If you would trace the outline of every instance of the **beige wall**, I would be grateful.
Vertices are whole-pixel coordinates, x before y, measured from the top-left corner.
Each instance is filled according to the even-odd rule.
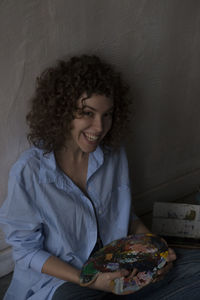
[[[127,147],[136,208],[139,213],[143,213],[147,209],[151,208],[153,201],[174,199],[185,194],[193,191],[200,182],[200,140],[199,136],[200,124],[199,114],[200,110],[200,1],[195,0],[42,0],[0,1],[0,99],[1,103],[0,116],[0,204],[4,199],[6,194],[8,170],[19,154],[27,146],[25,136],[26,132],[25,117],[28,107],[28,101],[34,89],[34,81],[39,72],[57,59],[67,55],[77,54],[85,52],[99,54],[118,66],[131,85],[132,95],[135,101],[136,115],[135,120],[132,124],[133,131],[127,142]]]

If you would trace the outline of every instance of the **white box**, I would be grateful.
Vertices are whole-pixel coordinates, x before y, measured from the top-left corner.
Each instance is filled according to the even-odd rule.
[[[200,205],[177,203],[155,202],[153,210],[153,216],[152,231],[162,236],[169,236],[176,237],[187,238],[200,239]]]

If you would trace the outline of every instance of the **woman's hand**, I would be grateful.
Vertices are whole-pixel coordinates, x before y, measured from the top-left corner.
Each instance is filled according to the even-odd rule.
[[[130,272],[124,269],[116,272],[111,272],[103,273],[99,274],[97,278],[89,287],[94,289],[101,290],[107,292],[113,292],[113,281],[117,278],[123,277],[127,276],[132,279],[137,275],[138,271],[137,269],[134,269],[132,273],[130,275]],[[173,249],[171,248],[168,249],[169,253],[166,259],[167,263],[162,269],[158,270],[157,274],[157,278],[152,282],[156,282],[162,280],[172,267],[173,265],[173,261],[176,260],[176,255]],[[130,292],[130,294],[132,293],[134,292]]]
[[[114,285],[113,284],[113,280],[119,278],[124,277],[128,275],[129,275],[129,271],[123,269],[119,271],[113,272],[100,273],[97,278],[92,284],[87,287],[89,287],[93,289],[101,290],[107,292],[112,292],[113,294],[113,289]],[[137,269],[135,272],[137,273]]]
[[[173,266],[173,261],[177,260],[176,259],[176,255],[173,249],[171,248],[169,248],[168,251],[169,252],[167,258],[166,257],[167,264],[157,272],[158,277],[152,282],[156,282],[162,280],[164,277],[169,271]]]

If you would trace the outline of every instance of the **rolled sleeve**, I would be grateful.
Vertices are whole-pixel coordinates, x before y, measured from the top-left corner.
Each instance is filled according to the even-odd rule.
[[[39,272],[43,271],[42,270],[42,268],[45,262],[51,255],[50,253],[43,250],[38,250],[33,256],[30,263],[30,268],[31,268],[36,271]]]
[[[0,223],[2,224],[2,228],[5,233],[7,243],[13,247],[13,257],[16,263],[23,269],[33,268],[36,271],[42,272],[41,271],[43,265],[46,260],[51,254],[43,250],[43,244],[44,239],[43,230],[43,224],[40,216],[34,204],[34,190],[27,190],[26,186],[14,176],[10,176],[9,180],[8,189],[8,195],[6,200],[0,210]]]

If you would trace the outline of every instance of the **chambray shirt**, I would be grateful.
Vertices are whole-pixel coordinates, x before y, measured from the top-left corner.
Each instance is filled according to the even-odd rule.
[[[4,299],[9,300],[47,300],[51,299],[57,287],[62,284],[63,280],[41,273],[42,266],[50,255],[54,255],[79,269],[88,258],[97,240],[97,223],[91,199],[95,207],[99,225],[100,236],[104,245],[114,240],[127,235],[130,213],[131,201],[127,160],[123,147],[117,151],[108,150],[103,152],[99,146],[89,157],[87,180],[87,192],[91,200],[71,181],[69,177],[60,170],[56,163],[53,152],[44,156],[42,150],[33,147],[23,153],[10,171],[7,198],[0,210],[0,222],[6,236],[6,241],[13,246],[13,255],[15,262],[15,268],[12,281]],[[133,213],[132,218],[137,218]]]

